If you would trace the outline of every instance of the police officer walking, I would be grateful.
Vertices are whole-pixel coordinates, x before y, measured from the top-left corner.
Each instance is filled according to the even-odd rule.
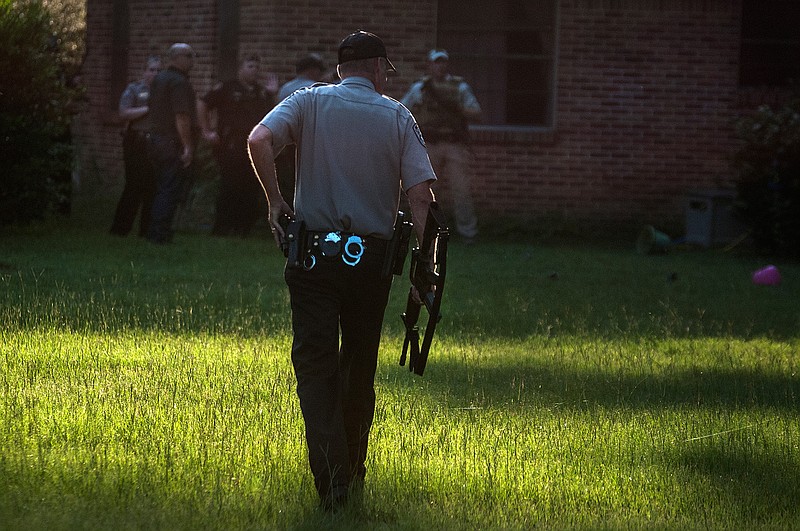
[[[280,219],[288,214],[306,227],[301,243],[303,266],[284,270],[291,300],[293,332],[292,359],[297,381],[297,391],[305,425],[309,462],[323,508],[335,509],[346,501],[352,486],[363,485],[368,439],[375,408],[374,380],[384,312],[392,280],[382,276],[382,267],[403,189],[409,201],[417,235],[421,242],[427,212],[434,197],[429,187],[435,178],[421,135],[411,113],[395,100],[383,95],[388,73],[395,71],[380,37],[362,30],[344,38],[338,49],[339,84],[300,89],[281,102],[254,128],[249,137],[250,155],[269,202],[270,224],[278,242],[285,236]],[[296,144],[298,152],[294,212],[281,195],[273,159],[287,144]]]
[[[271,77],[271,92],[259,84],[260,59],[257,55],[247,56],[240,62],[236,79],[219,84],[201,98],[198,102],[198,120],[204,137],[213,147],[221,176],[217,200],[215,221],[212,231],[213,235],[223,236],[228,235],[247,236],[261,213],[265,203],[248,157],[247,138],[253,123],[257,123],[275,104],[274,94],[278,89],[277,78]],[[212,113],[217,115],[214,128]]]

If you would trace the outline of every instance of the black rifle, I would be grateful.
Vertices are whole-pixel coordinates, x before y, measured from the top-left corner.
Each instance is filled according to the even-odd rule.
[[[402,352],[399,365],[405,365],[407,355],[410,351],[409,370],[419,375],[423,375],[436,326],[441,318],[440,309],[445,285],[447,245],[449,233],[444,216],[437,202],[432,202],[428,212],[422,242],[412,250],[412,257],[409,275],[412,285],[408,296],[406,310],[401,316],[406,330]],[[425,307],[429,315],[422,344],[420,346],[420,333],[417,324],[423,304]],[[415,287],[422,302],[418,304],[412,294]]]

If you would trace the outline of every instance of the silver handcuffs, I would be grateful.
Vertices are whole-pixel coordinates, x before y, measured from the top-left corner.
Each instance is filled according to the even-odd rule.
[[[348,236],[348,238],[344,246],[342,254],[342,259],[344,263],[350,266],[356,266],[360,261],[365,249],[363,240],[360,236],[354,235]]]

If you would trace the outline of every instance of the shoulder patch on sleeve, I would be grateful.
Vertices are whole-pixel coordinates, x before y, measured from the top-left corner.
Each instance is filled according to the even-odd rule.
[[[421,131],[418,125],[418,124],[415,123],[413,127],[414,132],[418,140],[423,147],[426,147],[425,141]]]

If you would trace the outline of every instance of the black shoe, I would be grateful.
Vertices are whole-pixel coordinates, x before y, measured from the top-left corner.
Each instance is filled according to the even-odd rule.
[[[321,507],[324,512],[333,514],[338,512],[344,509],[348,505],[349,499],[349,495],[347,494],[340,495],[331,497],[327,497],[321,500]]]

